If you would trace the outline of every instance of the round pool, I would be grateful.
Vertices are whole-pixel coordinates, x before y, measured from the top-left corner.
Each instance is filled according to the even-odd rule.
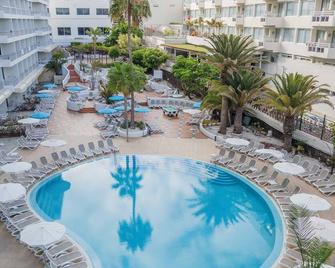
[[[279,256],[283,245],[283,223],[277,207],[261,190],[239,175],[230,171],[207,163],[181,158],[141,155],[127,156],[115,156],[81,164],[50,177],[34,187],[29,196],[30,204],[40,216],[46,220],[56,221],[65,225],[69,234],[83,246],[93,263],[94,267],[112,268],[205,268],[243,268],[271,267]]]

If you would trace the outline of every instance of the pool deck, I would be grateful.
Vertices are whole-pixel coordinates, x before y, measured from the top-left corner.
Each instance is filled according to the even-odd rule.
[[[211,155],[219,152],[215,146],[215,142],[206,138],[200,133],[194,133],[194,127],[187,125],[186,122],[189,118],[186,114],[183,118],[171,119],[163,116],[161,110],[155,110],[147,115],[143,115],[145,120],[150,122],[153,120],[163,128],[165,133],[161,135],[156,135],[139,139],[131,139],[127,143],[125,139],[119,138],[114,139],[114,143],[119,147],[122,154],[154,154],[185,157],[209,162]],[[94,114],[83,114],[66,111],[66,99],[69,94],[63,91],[57,101],[56,106],[49,123],[50,138],[57,138],[65,140],[67,143],[64,147],[60,147],[57,151],[63,150],[80,144],[81,143],[86,144],[90,141],[96,141],[100,139],[99,130],[92,125],[104,117]],[[8,234],[2,223],[0,223],[0,267],[9,268],[39,268],[43,266],[26,248]],[[36,151],[19,151],[25,161],[37,160],[44,155],[49,158],[53,149],[40,146]],[[295,178],[291,180],[295,185],[299,185],[304,192],[312,193],[324,197],[314,188],[302,181]],[[334,221],[335,217],[335,196],[326,198],[333,206],[328,212],[319,212],[320,216]]]

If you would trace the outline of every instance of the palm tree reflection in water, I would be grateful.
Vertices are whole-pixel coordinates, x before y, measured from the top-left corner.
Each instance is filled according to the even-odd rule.
[[[116,183],[112,185],[112,189],[118,189],[121,198],[126,197],[130,197],[132,200],[132,216],[129,221],[123,220],[119,222],[119,228],[118,232],[120,243],[126,244],[127,250],[129,250],[133,253],[139,250],[143,251],[151,236],[152,228],[149,221],[143,220],[140,215],[136,215],[136,191],[141,188],[140,182],[144,177],[139,173],[139,169],[136,164],[136,157],[131,155],[132,161],[130,160],[130,156],[126,156],[126,167],[118,166],[117,171],[111,174],[116,181]],[[130,162],[132,162],[130,166]]]

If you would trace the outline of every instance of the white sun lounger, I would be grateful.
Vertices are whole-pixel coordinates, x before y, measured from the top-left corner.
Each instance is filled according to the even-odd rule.
[[[287,187],[289,183],[289,179],[287,178],[286,177],[280,185],[274,185],[266,186],[265,189],[269,192],[282,192],[287,190]]]
[[[313,185],[317,187],[317,188],[328,187],[335,186],[335,174],[333,174],[333,176],[332,174],[328,180],[319,180],[315,182],[313,182]]]
[[[263,166],[261,170],[260,171],[256,171],[248,174],[245,176],[248,177],[250,179],[255,179],[259,178],[264,177],[267,175],[268,168],[267,166]]]

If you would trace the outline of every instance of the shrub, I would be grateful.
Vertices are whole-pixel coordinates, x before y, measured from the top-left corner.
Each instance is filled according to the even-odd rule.
[[[144,68],[151,70],[159,68],[161,64],[165,63],[168,58],[168,54],[165,52],[158,49],[152,48],[143,48],[133,52],[133,63],[139,65]]]
[[[122,22],[120,22],[111,29],[109,34],[106,37],[104,42],[106,46],[112,46],[116,45],[120,35],[122,35],[127,34],[128,30],[128,26],[126,23]],[[132,34],[140,38],[140,40],[143,36],[143,31],[136,27],[132,27],[131,32],[132,30]]]
[[[117,46],[113,46],[111,47],[110,47],[109,51],[108,55],[109,53],[109,57],[113,59],[113,60],[119,57],[121,53],[120,52],[119,48]]]

